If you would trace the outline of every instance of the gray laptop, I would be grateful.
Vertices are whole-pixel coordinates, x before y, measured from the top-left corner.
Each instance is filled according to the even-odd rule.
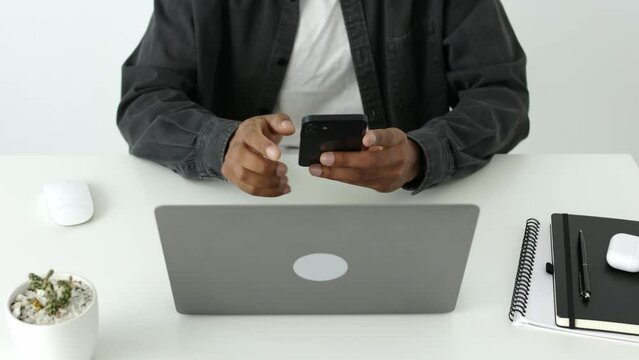
[[[155,213],[176,308],[181,314],[331,314],[436,313],[451,312],[455,307],[479,212],[475,205],[387,205],[281,206],[160,206]]]

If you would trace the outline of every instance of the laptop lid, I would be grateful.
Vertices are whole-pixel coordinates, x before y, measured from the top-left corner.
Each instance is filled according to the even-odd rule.
[[[181,314],[370,314],[393,313],[439,313],[452,311],[455,307],[479,212],[475,205],[296,205],[292,206],[160,206],[155,211],[156,218],[176,308]]]

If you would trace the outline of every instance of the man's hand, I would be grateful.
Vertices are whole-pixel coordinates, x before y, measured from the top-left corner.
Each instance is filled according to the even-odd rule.
[[[382,192],[391,192],[398,189],[418,176],[420,169],[421,150],[417,144],[409,140],[402,130],[395,128],[369,130],[362,140],[365,150],[358,152],[331,152],[323,153],[320,158],[321,165],[317,164],[312,165],[309,169],[311,175],[369,188]]]
[[[286,114],[274,114],[254,117],[243,121],[229,142],[228,148],[222,168],[222,174],[242,190],[252,195],[268,197],[275,197],[289,193],[291,189],[288,183],[286,164],[278,162],[281,155],[278,145],[283,136],[292,135],[295,131],[294,124]]]

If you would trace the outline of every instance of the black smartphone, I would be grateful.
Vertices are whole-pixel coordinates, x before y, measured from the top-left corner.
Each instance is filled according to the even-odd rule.
[[[345,114],[341,115],[310,115],[303,118],[300,138],[299,165],[307,167],[311,165],[320,163],[320,155],[325,152],[334,151],[360,151],[362,148],[362,140],[368,125],[368,121],[366,115],[358,114]]]

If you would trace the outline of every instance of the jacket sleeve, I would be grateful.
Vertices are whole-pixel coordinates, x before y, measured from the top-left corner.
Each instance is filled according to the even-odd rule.
[[[423,174],[419,179],[406,187],[416,193],[452,178],[460,177],[473,173],[488,163],[494,154],[508,152],[529,134],[528,106],[529,102],[526,78],[526,57],[516,37],[499,0],[477,0],[469,10],[459,10],[471,3],[467,0],[449,1],[445,18],[449,29],[444,31],[443,46],[447,64],[447,77],[452,109],[448,114],[429,120],[423,127],[408,133],[408,137],[423,149]]]
[[[117,124],[133,155],[156,162],[187,178],[222,178],[221,168],[228,141],[238,127],[239,122],[218,117],[194,101],[196,92],[196,51],[191,0],[156,0],[152,17],[146,33],[136,49],[122,67],[122,97],[117,116]]]

